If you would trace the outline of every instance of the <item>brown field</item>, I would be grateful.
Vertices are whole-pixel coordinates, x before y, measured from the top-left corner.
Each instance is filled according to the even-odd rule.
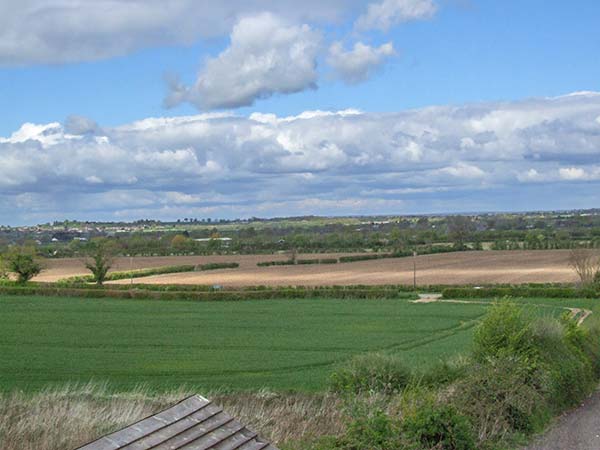
[[[313,265],[257,267],[256,262],[279,259],[284,260],[286,255],[230,255],[226,256],[190,256],[118,258],[114,271],[182,264],[202,264],[210,262],[240,262],[240,269],[160,275],[136,280],[147,284],[218,284],[226,286],[276,285],[282,286],[295,285],[315,286],[320,285],[346,285],[413,284],[413,258],[386,259],[331,265]],[[576,282],[575,274],[568,266],[569,250],[543,250],[539,251],[485,251],[417,256],[417,283],[421,285],[438,284],[477,284],[545,282]],[[40,281],[52,281],[86,272],[81,261],[76,259],[48,260],[47,269],[35,280]],[[325,255],[298,255],[299,258],[342,256],[329,254]],[[114,283],[129,283],[129,280],[122,280]]]

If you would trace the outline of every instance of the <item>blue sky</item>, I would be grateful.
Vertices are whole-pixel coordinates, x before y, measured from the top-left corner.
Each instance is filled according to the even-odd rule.
[[[599,168],[600,103],[594,92],[600,90],[600,3],[595,1],[372,0],[272,1],[205,1],[175,0],[168,12],[160,1],[91,0],[71,9],[63,0],[26,0],[17,5],[0,5],[0,120],[0,217],[0,222],[35,222],[69,217],[115,219],[272,215],[303,213],[329,214],[439,212],[480,209],[491,210],[584,207],[597,207]],[[355,136],[359,142],[377,125],[395,132],[377,149],[359,148],[350,140],[318,131],[323,121],[351,122],[366,135]],[[114,152],[155,162],[144,172],[131,166],[126,174]],[[513,178],[493,174],[499,160],[480,157],[492,148],[505,154],[499,159]],[[196,115],[193,130],[190,120],[139,124],[146,118],[175,118]],[[337,111],[353,109],[362,112],[324,117],[303,111]],[[389,170],[403,181],[380,181],[372,174]],[[456,120],[456,109],[461,110],[460,137],[446,126]],[[177,157],[198,170],[184,174],[176,166]],[[467,172],[469,182],[444,179],[444,175]],[[88,125],[64,129],[69,115]],[[213,136],[216,129],[231,138],[225,142]],[[443,108],[437,115],[422,109],[434,105]],[[247,195],[248,183],[259,186],[254,195]],[[102,199],[97,208],[89,208],[90,198]],[[74,163],[84,147],[89,151],[78,164]],[[275,195],[272,187],[284,183],[280,196]],[[111,163],[118,166],[119,177],[112,177]],[[175,90],[166,80],[180,77]],[[483,120],[500,115],[503,123]],[[148,182],[162,172],[161,183]],[[587,94],[561,97],[582,90]],[[94,166],[110,173],[94,172]]]

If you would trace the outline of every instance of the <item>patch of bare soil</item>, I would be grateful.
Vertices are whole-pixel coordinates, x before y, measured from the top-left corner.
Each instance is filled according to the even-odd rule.
[[[330,265],[309,265],[257,267],[256,261],[274,259],[272,255],[262,256],[226,256],[223,260],[241,262],[240,268],[235,270],[223,270],[162,275],[144,278],[142,282],[150,284],[217,284],[225,286],[242,286],[265,285],[279,286],[302,285],[308,286],[331,285],[352,285],[413,284],[413,262],[411,257],[367,261]],[[540,251],[487,251],[452,253],[417,256],[417,285],[444,284],[451,285],[464,284],[475,284],[547,282],[575,282],[576,277],[568,265],[569,250],[544,250]],[[170,259],[170,264],[185,263],[183,259],[177,260]],[[115,283],[128,283],[127,279]]]

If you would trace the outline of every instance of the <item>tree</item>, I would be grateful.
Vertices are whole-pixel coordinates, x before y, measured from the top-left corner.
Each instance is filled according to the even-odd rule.
[[[85,267],[92,272],[95,281],[98,285],[102,285],[106,279],[108,273],[114,262],[115,248],[105,241],[95,243],[91,252],[88,258],[85,262]]]
[[[569,265],[575,271],[583,285],[588,285],[594,283],[600,276],[600,256],[597,251],[590,249],[574,249],[570,251],[569,261]]]
[[[6,260],[9,271],[15,273],[17,276],[17,282],[23,284],[27,282],[37,275],[40,274],[43,269],[42,265],[36,256],[35,249],[28,247],[13,247],[6,256]]]
[[[462,216],[452,216],[447,218],[448,237],[453,243],[455,249],[466,249],[466,244],[474,231],[475,227],[470,217]]]
[[[171,243],[172,248],[176,250],[178,252],[182,252],[187,248],[189,240],[190,239],[181,234],[177,234],[172,238]]]
[[[0,255],[0,280],[6,280],[8,277],[8,270],[7,263],[3,257],[4,256]]]

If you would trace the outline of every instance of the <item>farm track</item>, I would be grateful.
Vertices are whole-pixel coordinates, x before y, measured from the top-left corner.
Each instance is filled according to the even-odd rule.
[[[412,301],[412,303],[419,304],[439,303],[462,304],[471,304],[490,305],[490,302],[467,300],[462,300],[444,299],[438,294],[426,294],[424,295],[420,295],[420,298]],[[584,322],[593,312],[589,309],[570,307],[558,307],[570,312],[572,318],[577,318],[577,326],[581,326]],[[547,308],[555,308],[555,306],[540,304],[531,304],[531,306]]]
[[[135,281],[150,284],[218,284],[229,287],[252,286],[256,285],[289,286],[356,285],[413,284],[413,261],[411,257],[365,261],[330,265],[309,265],[257,267],[256,262],[272,260],[286,260],[286,255],[227,255],[223,256],[187,256],[119,258],[113,270],[117,271],[184,264],[204,264],[212,262],[240,262],[240,269],[170,274],[141,278]],[[417,256],[417,281],[418,285],[443,284],[451,285],[474,284],[549,282],[572,282],[577,279],[568,265],[569,250],[539,250],[535,251],[479,251]],[[55,281],[67,277],[86,273],[81,261],[77,259],[48,260],[47,269],[35,281]],[[298,258],[316,258],[339,257],[345,254],[298,254]],[[130,280],[120,280],[112,283],[127,284]]]

